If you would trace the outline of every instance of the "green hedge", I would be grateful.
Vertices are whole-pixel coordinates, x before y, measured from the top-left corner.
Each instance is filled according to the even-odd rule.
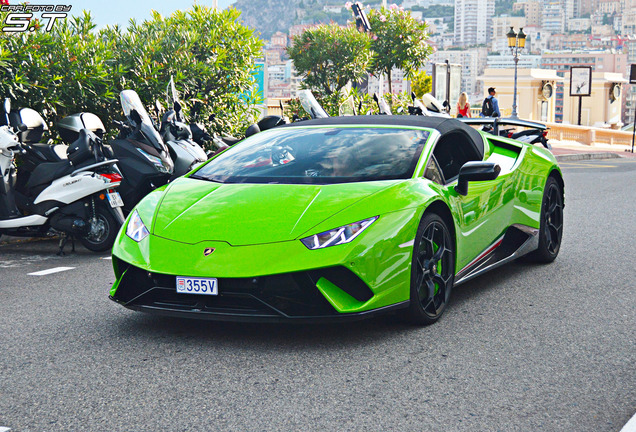
[[[149,109],[158,99],[165,107],[167,103],[166,87],[172,75],[187,114],[194,106],[199,115],[197,120],[205,122],[212,113],[216,115],[215,129],[219,132],[241,134],[256,117],[254,106],[259,102],[254,87],[255,59],[261,55],[261,41],[247,28],[238,21],[240,12],[232,7],[218,12],[208,7],[195,5],[191,10],[178,11],[165,18],[154,11],[150,20],[139,23],[132,21],[127,30],[116,26],[97,30],[88,11],[81,16],[57,21],[49,34],[40,28],[34,32],[15,34],[0,34],[0,97],[11,97],[15,106],[32,108],[43,114],[51,127],[62,117],[81,111],[96,113],[110,130],[110,120],[123,117],[119,100],[119,92],[124,89],[134,89]]]

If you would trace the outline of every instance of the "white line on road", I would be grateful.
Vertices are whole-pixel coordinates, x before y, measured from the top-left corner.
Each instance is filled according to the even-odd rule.
[[[65,271],[74,269],[76,267],[57,267],[49,269],[31,273],[28,273],[28,275],[38,276],[42,276],[51,274]],[[0,432],[2,432],[1,429]]]
[[[101,257],[102,260],[111,260],[112,258],[112,256],[109,256],[105,257]]]
[[[0,425],[0,432],[10,432],[10,428],[6,427],[1,427]]]
[[[636,432],[636,413],[625,425],[621,430],[620,432]]]

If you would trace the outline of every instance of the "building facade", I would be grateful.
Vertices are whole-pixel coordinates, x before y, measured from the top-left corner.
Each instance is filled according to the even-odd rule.
[[[465,46],[485,44],[489,42],[492,37],[492,18],[495,12],[495,0],[455,0],[455,25],[454,29],[455,35],[455,44],[459,46]]]

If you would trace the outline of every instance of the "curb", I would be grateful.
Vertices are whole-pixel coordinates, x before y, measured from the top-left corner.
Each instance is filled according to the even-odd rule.
[[[612,152],[595,152],[593,153],[587,153],[565,154],[556,156],[557,161],[561,162],[572,161],[591,160],[606,159],[610,159],[623,158],[619,154]]]

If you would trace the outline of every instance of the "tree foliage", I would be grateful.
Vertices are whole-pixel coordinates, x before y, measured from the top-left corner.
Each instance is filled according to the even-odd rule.
[[[418,71],[412,74],[411,79],[411,86],[412,90],[418,98],[421,98],[424,94],[432,92],[432,77],[422,70],[423,71]]]
[[[83,110],[97,114],[108,127],[111,119],[122,116],[118,94],[123,89],[134,89],[146,105],[151,107],[157,99],[165,105],[168,101],[166,89],[170,76],[174,76],[176,87],[187,110],[196,106],[203,119],[215,113],[221,132],[243,131],[246,124],[254,120],[253,105],[257,103],[254,85],[254,59],[260,56],[261,42],[238,21],[240,12],[232,8],[220,11],[196,5],[190,10],[176,12],[165,18],[154,11],[150,19],[140,24],[132,21],[127,31],[115,26],[97,31],[89,14],[57,21],[51,32],[38,31],[0,36],[0,96],[11,96],[16,107],[28,106],[42,113],[51,126],[62,117]]]
[[[189,11],[175,11],[170,17],[164,18],[153,10],[152,19],[139,24],[132,21],[129,30],[123,33],[114,28],[108,30],[119,42],[118,62],[124,72],[121,81],[122,88],[133,86],[144,103],[151,104],[156,99],[168,103],[166,88],[172,75],[182,101],[190,108],[196,106],[196,110],[203,119],[214,113],[218,122],[222,122],[222,129],[237,128],[242,131],[253,119],[251,108],[263,100],[258,100],[254,86],[254,59],[261,55],[261,43],[250,30],[238,22],[240,12],[233,8],[217,11],[207,7],[196,5]]]
[[[14,106],[31,107],[53,121],[73,112],[86,111],[102,114],[109,111],[117,94],[117,66],[113,61],[115,46],[115,41],[102,38],[94,31],[95,25],[87,12],[81,16],[58,21],[51,32],[38,31],[23,33],[6,34],[0,41],[0,96],[10,96],[13,100]]]
[[[387,9],[371,10],[368,15],[373,35],[371,48],[374,53],[373,71],[388,76],[389,92],[391,92],[391,72],[394,67],[403,70],[409,77],[425,65],[427,59],[433,51],[428,42],[427,23],[416,20],[411,16],[410,11],[406,11],[393,4]]]
[[[306,86],[316,89],[325,95],[330,95],[341,90],[350,81],[357,81],[366,74],[371,62],[370,39],[368,35],[360,32],[354,27],[341,27],[335,24],[331,24],[310,29],[293,38],[293,46],[287,50],[289,55],[293,60],[296,70],[305,76],[304,82]]]

